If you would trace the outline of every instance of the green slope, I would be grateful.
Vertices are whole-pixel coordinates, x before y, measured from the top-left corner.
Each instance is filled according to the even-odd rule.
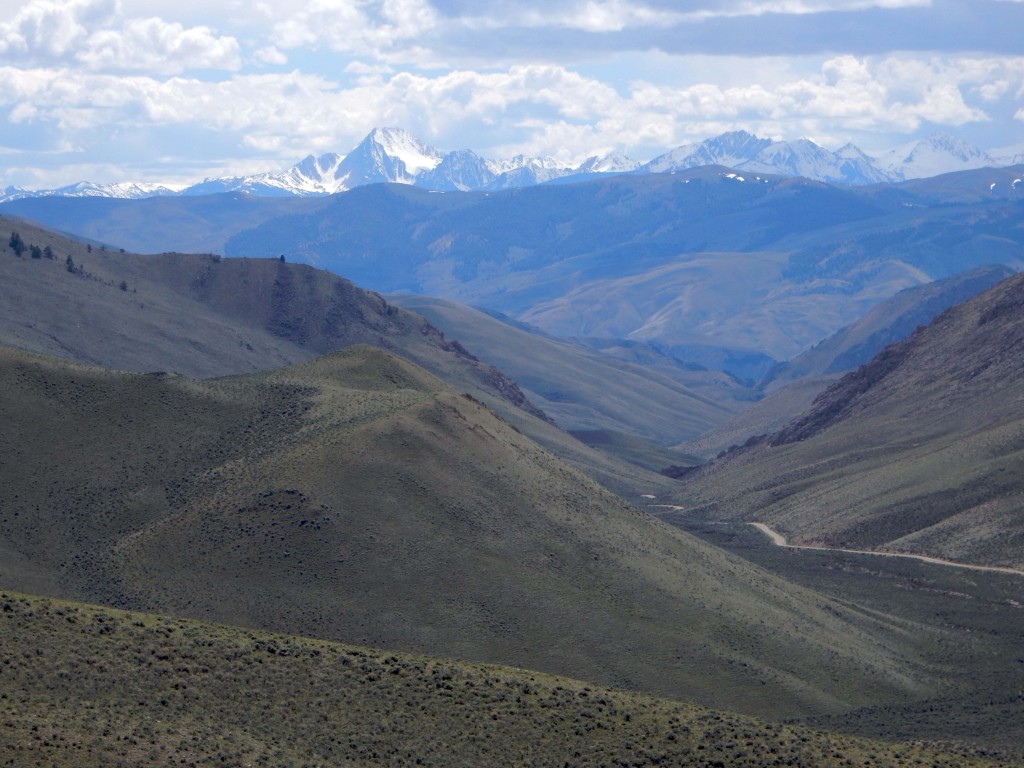
[[[726,765],[753,768],[782,765],[893,767],[925,764],[937,768],[981,768],[995,763],[936,752],[919,746],[885,744],[755,720],[516,669],[469,664],[262,633],[1,592],[0,597],[0,719],[3,723],[0,763],[5,765],[74,768],[97,766],[363,766],[506,766],[673,765],[681,768]]]
[[[1,421],[0,582],[14,588],[383,647],[513,664],[745,711],[779,716],[843,710],[852,706],[909,700],[941,689],[941,672],[913,664],[900,621],[862,614],[761,572],[632,508],[544,450],[474,400],[449,390],[430,374],[382,351],[360,346],[294,367],[256,375],[204,381],[84,368],[10,351],[0,352]]]

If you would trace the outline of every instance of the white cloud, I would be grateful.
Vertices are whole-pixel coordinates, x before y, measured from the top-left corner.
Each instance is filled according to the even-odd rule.
[[[325,47],[340,53],[363,55],[369,54],[382,56],[430,32],[438,23],[437,13],[427,0],[314,0],[303,5],[299,11],[291,12],[274,26],[272,37],[278,47],[287,49],[301,47]]]
[[[543,3],[515,3],[508,9],[487,6],[486,13],[461,17],[460,22],[474,29],[493,29],[507,27],[541,28],[554,26],[596,33],[616,32],[645,27],[670,27],[681,23],[705,21],[716,18],[754,17],[769,14],[801,15],[833,11],[855,11],[877,8],[888,9],[929,6],[932,0],[735,0],[731,2],[705,3],[694,2],[673,4],[662,3],[663,8],[633,0],[553,0]]]
[[[240,65],[239,44],[233,37],[219,36],[207,26],[188,27],[158,18],[125,18],[116,0],[72,0],[68,3],[49,0],[31,0],[9,22],[0,24],[0,56],[23,63],[75,65],[95,70],[133,70],[169,74],[192,68],[236,70]]]
[[[838,130],[911,132],[925,122],[951,127],[988,119],[985,112],[966,103],[961,90],[995,75],[1010,88],[1024,84],[1024,65],[1010,66],[1000,60],[924,61],[890,57],[875,62],[842,55],[823,63],[818,77],[800,77],[783,82],[726,87],[704,82],[681,88],[638,82],[624,94],[594,78],[554,65],[519,65],[500,72],[455,71],[435,76],[402,72],[390,75],[367,67],[357,85],[346,87],[321,76],[301,73],[238,75],[215,83],[181,76],[165,80],[52,69],[0,69],[0,105],[19,121],[51,121],[71,132],[110,121],[162,124],[194,124],[208,130],[234,132],[249,146],[268,151],[338,149],[339,142],[356,139],[375,125],[398,124],[428,131],[428,141],[464,126],[487,127],[502,147],[518,140],[526,147],[556,152],[566,138],[575,135],[577,151],[588,152],[591,145],[681,144],[704,127],[777,127],[779,132],[827,134]]]
[[[93,70],[135,70],[159,73],[177,73],[191,68],[233,70],[240,67],[239,43],[232,37],[220,37],[207,27],[184,28],[180,23],[169,23],[157,18],[127,20],[120,29],[99,30],[91,35],[76,56],[77,60]]]
[[[932,5],[932,0],[749,0],[738,0],[737,2],[726,4],[724,8],[713,13],[730,16],[759,15],[770,13],[803,15],[811,13],[832,12],[851,12],[874,8],[887,9],[894,9],[912,7],[927,7]]]
[[[467,25],[478,28],[513,25],[531,28],[555,26],[597,33],[622,31],[630,28],[673,25],[684,20],[691,14],[680,11],[669,11],[652,8],[646,4],[621,0],[576,0],[575,2],[538,4],[538,8],[523,8],[506,17],[482,16],[463,19]]]
[[[268,46],[254,51],[254,59],[259,62],[272,65],[283,65],[287,63],[288,57],[275,46]]]
[[[116,2],[112,0],[73,0],[66,2],[51,0],[33,0],[21,8],[7,23],[0,23],[0,55],[34,55],[57,58],[67,55],[87,36],[89,26],[107,21],[116,12]]]
[[[845,131],[912,132],[925,121],[947,126],[959,126],[988,119],[983,111],[966,103],[961,89],[972,83],[976,62],[944,63],[889,57],[876,62],[842,55],[824,62],[819,77],[798,79],[767,86],[756,84],[726,88],[711,84],[700,84],[684,88],[669,88],[646,84],[638,85],[633,94],[634,101],[646,108],[670,112],[683,120],[729,120],[748,124],[770,120],[781,126],[798,123],[827,133],[841,125]],[[1005,68],[1005,64],[994,60],[991,65]]]

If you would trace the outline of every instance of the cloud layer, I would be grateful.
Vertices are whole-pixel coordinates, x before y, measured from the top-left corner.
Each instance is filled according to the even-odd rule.
[[[521,152],[577,160],[599,152],[623,150],[638,158],[738,127],[768,136],[809,136],[826,145],[853,140],[871,150],[937,130],[953,131],[987,146],[1015,144],[1024,118],[1024,57],[1015,38],[1024,25],[1024,3],[990,0],[704,0],[679,11],[677,2],[616,0],[472,3],[464,0],[316,0],[300,5],[274,0],[211,10],[192,0],[144,2],[129,0],[0,0],[0,67],[0,155],[5,161],[3,182],[38,186],[79,180],[192,180],[205,171],[233,173],[284,167],[309,152],[346,151],[375,125],[401,125],[443,149],[466,147],[491,155]]]

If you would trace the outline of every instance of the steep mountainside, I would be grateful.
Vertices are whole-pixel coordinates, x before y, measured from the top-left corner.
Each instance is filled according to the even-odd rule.
[[[0,351],[0,474],[0,582],[11,588],[382,647],[513,664],[750,712],[805,715],[931,694],[941,687],[937,672],[910,663],[900,622],[862,614],[759,571],[632,508],[543,450],[470,397],[456,394],[423,370],[375,348],[359,346],[294,367],[202,382],[169,375],[129,374],[82,367],[9,350]]]
[[[857,320],[798,356],[770,371],[760,385],[770,391],[798,379],[846,372],[868,362],[886,346],[907,336],[920,326],[926,325],[943,310],[967,300],[1012,275],[1014,271],[1004,266],[984,266],[948,278],[906,289],[877,305]]]
[[[701,461],[709,461],[723,452],[777,431],[804,412],[821,392],[838,379],[841,374],[803,377],[780,387],[772,387],[770,393],[749,408],[739,412],[724,422],[693,439],[679,444],[673,447],[682,457],[679,463],[688,464],[688,459],[695,458]]]
[[[817,395],[844,373],[868,361],[887,345],[906,337],[918,327],[927,324],[942,310],[966,300],[1015,273],[1005,266],[984,266],[952,277],[904,290],[877,305],[862,317],[793,359],[772,368],[759,385],[767,393],[766,397],[751,407],[736,414],[694,440],[684,442],[676,447],[683,455],[708,459],[733,446],[742,445],[752,438],[775,432],[805,411]]]
[[[458,344],[446,341],[442,334],[423,320],[330,273],[272,259],[228,259],[202,254],[164,254],[146,257],[88,246],[24,222],[3,217],[0,225],[26,243],[48,251],[48,258],[35,258],[27,251],[18,256],[8,241],[0,251],[0,274],[4,274],[0,342],[31,351],[109,367],[140,371],[166,370],[201,377],[260,370],[304,360],[356,343],[367,343],[394,350],[428,368],[445,371],[473,388],[497,395],[535,415],[541,415],[510,380],[490,366],[479,363]]]
[[[618,764],[704,768],[711,760],[757,768],[789,764],[838,768],[852,763],[870,768],[897,768],[907,761],[950,768],[981,768],[993,762],[951,755],[908,744],[885,744],[752,719],[523,670],[450,661],[257,632],[2,592],[0,710],[5,732],[0,757],[8,764],[58,768],[143,765],[157,767],[189,764],[230,766],[290,764],[404,766],[414,765],[531,766]]]
[[[452,338],[457,338],[487,361],[510,375],[525,391],[530,400],[568,431],[608,430],[636,436],[665,445],[707,431],[737,411],[748,407],[758,394],[720,372],[688,369],[676,363],[671,373],[624,361],[566,340],[557,339],[493,317],[475,309],[454,302],[428,297],[397,294],[388,299],[422,315]]]
[[[1017,274],[977,297],[940,314],[930,325],[878,354],[871,362],[848,374],[820,395],[807,412],[761,444],[711,465],[685,489],[696,503],[710,504],[709,514],[765,521],[796,542],[927,554],[962,562],[1024,567],[1024,521],[1019,514],[1024,493],[1024,408],[1024,356],[1024,275]]]

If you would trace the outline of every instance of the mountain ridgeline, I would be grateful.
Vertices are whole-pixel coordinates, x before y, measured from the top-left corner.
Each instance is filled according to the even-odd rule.
[[[670,173],[603,176],[577,182],[492,192],[436,193],[400,184],[363,186],[330,197],[274,199],[235,194],[135,200],[40,198],[7,201],[0,209],[139,252],[196,249],[240,257],[285,258],[322,267],[375,291],[427,294],[498,311],[557,336],[646,342],[680,359],[757,381],[778,363],[806,350],[898,291],[988,264],[1024,267],[1024,240],[1017,225],[1024,192],[1020,167],[979,169],[913,183],[849,187],[769,174],[745,175],[719,165]]]
[[[232,191],[262,196],[311,196],[331,194],[374,183],[402,183],[436,191],[500,190],[611,173],[670,173],[710,165],[725,165],[745,173],[799,176],[825,182],[860,185],[929,177],[954,171],[1019,164],[1024,158],[1011,150],[986,152],[948,135],[937,134],[873,158],[850,143],[836,151],[828,150],[805,138],[794,141],[763,139],[743,131],[734,131],[674,149],[643,164],[617,152],[589,157],[577,165],[551,158],[517,156],[498,160],[485,159],[469,148],[443,153],[400,128],[375,128],[347,156],[332,152],[317,156],[310,155],[283,172],[266,172],[250,176],[211,178],[179,190],[157,183],[120,182],[107,185],[81,182],[50,190],[30,190],[12,187],[0,192],[0,201],[43,196],[138,198],[156,196],[202,196]]]
[[[0,224],[52,258],[19,257],[7,244],[0,243],[0,342],[27,351],[128,371],[167,371],[201,378],[256,371],[301,362],[355,343],[366,343],[400,354],[491,407],[514,426],[612,488],[630,496],[666,490],[665,479],[590,449],[556,426],[518,384],[493,364],[504,357],[483,362],[454,337],[448,338],[427,320],[326,271],[273,259],[227,259],[207,254],[162,254],[144,257],[68,238],[23,220],[0,217]],[[750,394],[721,374],[694,372],[683,382],[665,381],[637,367],[631,371],[633,387],[619,387],[619,397],[607,404],[584,402],[595,390],[577,389],[558,399],[564,428],[572,429],[596,423],[637,434],[650,434],[652,422],[643,412],[644,397],[655,391],[669,395],[675,411],[662,411],[657,429],[651,436],[667,444],[674,436],[692,436],[732,411]],[[572,375],[594,383],[611,371],[606,361],[578,349]],[[547,402],[552,388],[540,385],[536,392]]]
[[[702,469],[652,473],[674,454],[665,445],[719,423],[758,395],[751,383],[680,360],[684,350],[762,373],[790,345],[781,328],[817,338],[847,314],[937,274],[1021,260],[1020,205],[1011,182],[999,195],[975,196],[990,170],[911,190],[887,186],[861,190],[705,167],[688,173],[621,177],[508,192],[433,194],[407,186],[367,186],[329,198],[256,203],[243,196],[130,201],[23,200],[49,212],[103,212],[88,226],[132,232],[154,211],[153,229],[265,249],[264,258],[130,253],[3,216],[12,238],[0,254],[0,586],[52,598],[0,595],[0,709],[11,733],[0,758],[66,765],[171,760],[228,764],[321,759],[326,763],[495,762],[483,733],[493,728],[519,746],[501,749],[499,761],[703,765],[968,765],[985,762],[816,734],[638,698],[624,689],[774,718],[801,718],[906,738],[954,738],[1017,749],[1020,700],[1011,650],[1019,646],[1014,585],[993,590],[922,577],[891,583],[872,568],[829,561],[799,586],[797,552],[760,545],[759,558],[782,552],[775,575],[629,505],[624,496],[743,544],[751,519],[767,522],[797,542],[907,552],[1020,568],[1024,276],[1012,276],[883,352],[824,392],[800,419]],[[948,283],[898,295],[779,377],[798,380],[842,365],[945,305],[1006,275],[1007,266],[986,266]],[[428,285],[513,308],[515,319],[409,293],[386,298],[304,263],[281,247],[287,235],[311,259],[341,258],[348,271],[408,290]],[[543,334],[523,320],[558,328],[570,322],[582,344]],[[825,590],[825,582],[863,578],[864,591]],[[915,615],[901,609],[924,592],[931,602]],[[363,718],[389,711],[390,733]],[[250,694],[254,685],[270,691],[271,711]],[[536,672],[497,671],[480,663],[513,664]],[[124,614],[112,607],[163,613],[173,619]],[[944,611],[945,598],[973,603]],[[551,681],[550,673],[592,682]]]
[[[481,363],[455,341],[450,341],[426,321],[330,273],[276,259],[225,259],[209,254],[162,254],[144,258],[72,240],[22,221],[1,218],[0,223],[25,240],[55,255],[49,260],[13,258],[0,261],[5,279],[5,316],[0,328],[2,342],[27,350],[115,368],[140,371],[165,370],[201,377],[253,371],[305,360],[358,342],[396,351],[426,367],[449,373],[475,393],[485,393],[543,419],[543,414],[530,404],[516,384],[492,367]]]

